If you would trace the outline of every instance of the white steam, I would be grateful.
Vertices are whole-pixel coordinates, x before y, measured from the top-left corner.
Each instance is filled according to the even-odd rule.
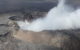
[[[36,20],[35,20],[31,23],[30,23],[26,20],[25,22],[21,21],[19,21],[17,22],[21,29],[26,30],[34,31],[37,32],[45,30],[57,30],[70,29],[75,29],[80,28],[80,9],[78,9],[74,11],[73,12],[73,8],[69,7],[70,6],[65,5],[65,0],[59,0],[59,4],[55,7],[51,9],[48,13],[45,18],[40,18]]]

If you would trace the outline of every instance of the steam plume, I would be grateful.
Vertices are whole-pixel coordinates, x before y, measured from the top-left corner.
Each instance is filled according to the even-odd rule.
[[[17,22],[21,29],[26,30],[34,31],[37,32],[45,30],[57,30],[70,29],[76,29],[80,28],[80,9],[74,10],[74,8],[72,8],[64,3],[67,1],[63,0],[59,0],[59,1],[58,5],[50,10],[46,16],[47,17],[36,19],[38,20],[35,20],[31,23],[30,23],[26,20],[25,22],[21,21],[19,21]]]

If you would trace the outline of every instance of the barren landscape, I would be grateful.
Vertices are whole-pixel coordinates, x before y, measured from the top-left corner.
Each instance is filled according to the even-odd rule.
[[[31,0],[27,1],[28,0],[0,0],[0,50],[80,50],[80,29],[72,30],[61,30],[51,31],[53,30],[45,31],[47,30],[40,32],[24,31],[17,30],[17,31],[15,30],[15,31],[11,28],[8,23],[10,22],[9,17],[14,16],[23,16],[24,14],[24,13],[37,11],[37,12],[41,13],[42,11],[42,14],[39,14],[42,16],[46,14],[50,9],[57,5],[58,1],[56,0],[33,0],[35,1]],[[76,7],[73,9],[78,9],[76,8],[80,6],[80,0],[70,0],[66,3],[72,6],[72,7]],[[26,37],[25,35],[27,35],[27,39]],[[39,17],[39,15],[36,16]],[[16,35],[15,32],[16,31]]]

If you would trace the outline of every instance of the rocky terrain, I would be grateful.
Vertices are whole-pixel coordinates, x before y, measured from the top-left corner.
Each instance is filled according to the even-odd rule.
[[[80,29],[74,30],[62,30],[50,31],[52,30],[48,31],[37,32],[27,31],[23,31],[18,29],[17,31],[15,28],[16,27],[9,26],[8,22],[12,20],[7,19],[11,16],[15,16],[13,15],[19,16],[23,16],[23,14],[21,13],[8,13],[10,14],[1,15],[0,20],[1,18],[0,25],[0,50],[80,50]],[[44,14],[43,12],[42,14],[39,12],[37,12],[41,14],[41,15],[45,15]],[[35,16],[34,13],[33,12],[30,14],[33,14],[33,16]],[[37,16],[38,18],[39,16],[39,15],[35,13]],[[16,24],[12,24],[13,26]]]

